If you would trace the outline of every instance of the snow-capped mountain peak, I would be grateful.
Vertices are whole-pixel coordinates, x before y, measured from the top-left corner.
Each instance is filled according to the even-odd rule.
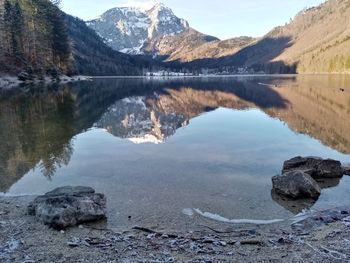
[[[104,40],[106,43],[114,49],[125,53],[140,54],[145,44],[160,36],[179,34],[189,28],[188,22],[177,17],[170,8],[158,1],[153,1],[154,5],[146,7],[147,6],[139,7],[135,6],[131,7],[118,7],[108,10],[98,18],[87,22],[87,25],[94,29]]]

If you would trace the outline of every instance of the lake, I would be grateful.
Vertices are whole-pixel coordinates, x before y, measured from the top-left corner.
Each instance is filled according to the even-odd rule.
[[[199,223],[194,210],[216,214],[229,219],[255,219],[260,220],[287,219],[307,208],[320,209],[342,205],[350,205],[350,177],[325,183],[322,195],[316,203],[297,203],[282,199],[271,193],[271,177],[280,173],[284,161],[296,156],[317,156],[337,159],[345,163],[350,163],[350,76],[304,75],[300,76],[254,76],[194,78],[153,79],[142,78],[98,79],[92,81],[48,86],[26,86],[0,91],[0,193],[9,196],[42,194],[59,186],[72,185],[90,186],[107,195],[109,224],[114,227],[157,224],[175,228]]]

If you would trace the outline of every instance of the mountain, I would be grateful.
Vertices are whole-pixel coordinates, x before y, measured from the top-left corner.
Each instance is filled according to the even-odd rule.
[[[347,0],[329,0],[322,5],[300,12],[292,22],[284,27],[277,28],[275,38],[281,38],[285,37],[290,39],[290,43],[283,52],[274,58],[274,61],[283,61],[289,64],[295,63],[297,67],[297,72],[301,73],[320,72],[350,72],[350,2]]]
[[[73,62],[72,66],[74,74],[93,75],[141,75],[144,68],[148,68],[151,64],[142,59],[118,52],[107,46],[99,36],[91,28],[87,27],[84,21],[66,14],[65,19],[68,30],[69,37],[71,41]]]
[[[208,68],[215,72],[238,72],[241,67],[246,72],[285,73],[339,73],[350,72],[350,2],[346,0],[329,0],[319,6],[303,10],[292,20],[284,26],[276,27],[261,38],[240,37],[222,41],[216,38],[203,34],[188,26],[186,22],[176,17],[170,9],[160,3],[148,11],[130,8],[116,8],[108,11],[98,19],[87,23],[93,28],[104,38],[106,43],[116,49],[124,52],[141,53],[150,56],[159,61],[169,62],[169,66],[176,66],[187,67],[193,70]],[[172,22],[162,23],[155,27],[150,26],[165,20]],[[158,28],[157,34],[149,34]],[[118,46],[115,42],[124,44]]]
[[[208,58],[213,59],[220,58],[234,54],[241,49],[254,41],[254,38],[248,37],[239,37],[222,41],[216,38],[210,36],[204,35],[193,29],[191,29],[177,35],[164,36],[155,40],[148,45],[145,50],[153,54],[156,59],[167,62],[187,63]]]
[[[114,8],[106,12],[97,19],[86,22],[63,13],[50,0],[30,1],[0,0],[0,74],[18,74],[24,71],[41,78],[48,75],[56,76],[61,73],[66,74],[103,75],[140,75],[145,72],[168,68],[175,70],[184,69],[196,72],[223,72],[230,73],[234,72],[297,73],[350,73],[350,2],[346,0],[329,0],[319,6],[304,10],[286,25],[275,28],[261,38],[240,37],[222,41],[214,37],[206,35],[190,27],[187,21],[177,17],[171,9],[159,3],[148,9],[126,7]]]
[[[329,0],[319,6],[301,11],[294,19],[284,26],[277,27],[261,38],[254,41],[231,55],[219,58],[212,58],[200,59],[191,61],[193,66],[201,67],[205,65],[212,68],[233,67],[247,67],[255,69],[255,71],[264,71],[270,73],[332,73],[336,72],[341,73],[350,72],[350,2],[347,0]]]
[[[174,35],[164,35],[151,40],[147,44],[144,48],[145,54],[152,54],[154,58],[163,61],[172,61],[185,62],[192,61],[196,53],[196,50],[205,45],[209,45],[220,42],[217,38],[211,36],[205,35],[191,28],[190,28],[180,33]]]
[[[158,3],[149,10],[144,10],[139,8],[127,7],[114,8],[109,10],[98,18],[87,22],[87,25],[96,31],[106,41],[104,42],[114,49],[123,53],[138,54],[143,53],[143,46],[150,41],[160,36],[176,34],[183,32],[189,28],[188,22],[175,16],[171,9],[162,4]]]
[[[161,3],[158,3],[149,9],[144,9],[133,7],[117,7],[109,10],[95,20],[87,21],[87,25],[96,31],[104,40],[104,42],[115,50],[129,54],[138,54],[147,55],[159,61],[172,61],[177,60],[181,62],[191,60],[193,50],[205,44],[220,40],[215,37],[203,34],[190,27],[188,22],[184,19],[178,18],[170,8]]]

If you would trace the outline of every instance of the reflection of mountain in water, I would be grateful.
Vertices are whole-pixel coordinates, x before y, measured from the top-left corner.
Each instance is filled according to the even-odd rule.
[[[0,97],[0,191],[7,191],[11,185],[33,168],[39,167],[44,175],[49,177],[55,174],[56,169],[68,163],[74,149],[73,137],[94,126],[106,129],[115,136],[129,139],[136,143],[150,142],[159,143],[174,135],[177,129],[189,124],[191,119],[203,113],[222,107],[233,109],[259,108],[271,116],[286,122],[291,129],[297,132],[306,134],[343,153],[350,153],[350,77],[327,77],[301,76],[290,78],[272,78],[266,77],[217,79],[158,80],[132,79],[114,80],[102,80],[84,83],[76,83],[58,87],[28,87],[1,92]],[[345,88],[345,92],[341,92],[338,88]]]
[[[289,102],[285,109],[278,109],[272,108],[266,111],[270,116],[278,118],[286,122],[291,129],[298,133],[306,134],[318,140],[324,144],[340,152],[350,154],[350,78],[345,76],[343,77],[321,76],[313,78],[309,76],[300,76],[297,80],[292,82],[286,81],[275,82],[280,88],[273,88],[284,98]],[[346,91],[340,91],[342,87]]]
[[[242,109],[258,107],[272,117],[277,118],[287,123],[290,128],[296,132],[306,134],[319,140],[324,144],[344,153],[350,153],[350,89],[343,92],[339,91],[340,87],[347,88],[350,84],[349,78],[307,77],[301,76],[297,78],[282,78],[278,79],[268,78],[257,79],[251,78],[227,81],[209,81],[201,82],[190,80],[185,83],[167,83],[156,93],[151,93],[138,97],[132,97],[116,102],[103,116],[97,123],[97,127],[105,128],[114,135],[121,138],[127,138],[137,143],[144,142],[153,142],[158,143],[175,133],[177,128],[187,125],[191,119],[203,113],[222,107],[234,109]]]
[[[186,124],[184,116],[176,113],[166,114],[146,106],[145,97],[131,97],[119,101],[112,105],[96,124],[96,127],[105,128],[109,132],[114,135],[121,138],[127,138],[131,141],[137,144],[148,142],[154,143],[156,144],[164,142],[165,139],[175,134],[176,130]]]

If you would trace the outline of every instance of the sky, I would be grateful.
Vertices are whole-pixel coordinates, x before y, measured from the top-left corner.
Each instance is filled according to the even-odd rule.
[[[225,39],[240,36],[252,36],[256,37],[264,35],[276,26],[283,25],[296,15],[300,11],[305,8],[318,5],[325,0],[163,0],[161,2],[173,9],[174,13],[179,17],[187,20],[193,28],[203,33],[215,36],[221,39]],[[64,11],[85,20],[96,18],[104,12],[111,8],[121,6],[139,6],[143,7],[151,4],[156,0],[62,0],[61,6]]]

